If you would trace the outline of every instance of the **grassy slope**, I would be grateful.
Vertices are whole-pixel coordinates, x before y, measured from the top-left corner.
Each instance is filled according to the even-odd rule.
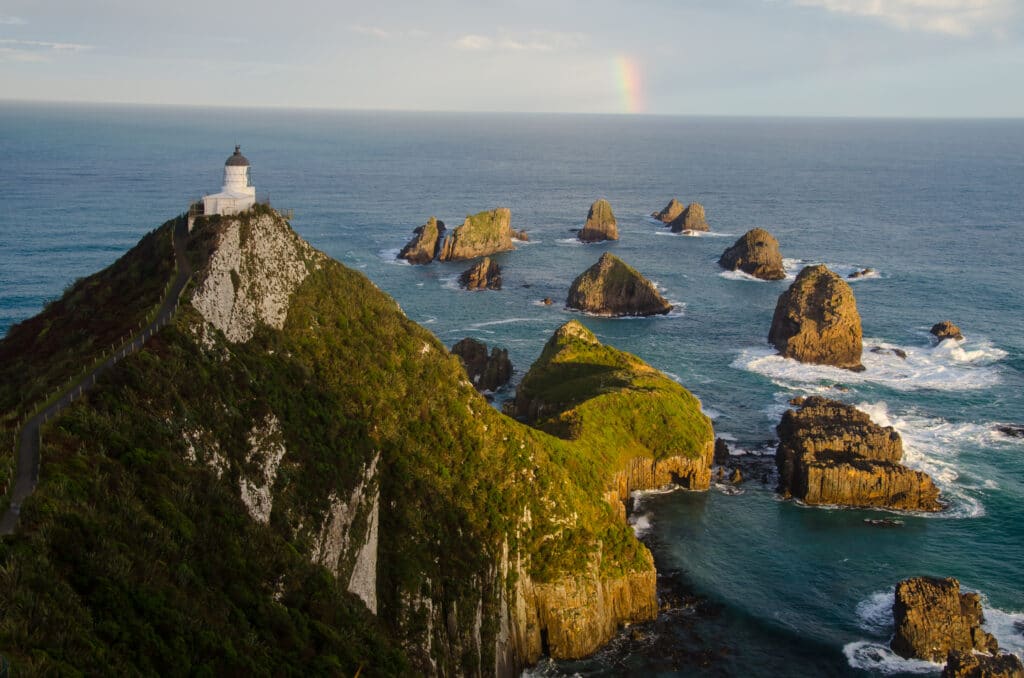
[[[97,388],[45,429],[43,475],[38,491],[23,509],[21,534],[0,544],[0,646],[25,672],[86,670],[91,673],[353,673],[362,665],[372,673],[401,673],[407,669],[399,643],[415,631],[393,621],[400,591],[420,591],[459,609],[458,627],[469,628],[481,592],[469,583],[496,563],[503,539],[523,551],[532,577],[544,581],[575,573],[600,544],[603,574],[614,575],[646,566],[644,549],[600,497],[607,470],[598,454],[519,424],[493,411],[467,382],[458,363],[431,334],[410,321],[362,275],[332,262],[306,280],[295,295],[284,332],[263,328],[251,342],[203,351],[193,337],[199,314],[184,305],[177,321],[105,376]],[[343,497],[354,487],[367,460],[381,452],[380,596],[382,625],[322,569],[309,564],[310,527],[321,524],[331,492]],[[248,432],[271,411],[280,419],[287,450],[279,475],[269,527],[253,523],[238,496],[238,478],[255,472],[246,458]],[[188,432],[201,431],[229,463],[221,480],[208,465],[186,461]],[[485,637],[496,632],[493,596],[484,601]],[[107,299],[91,297],[92,314],[117,314]],[[200,232],[194,242],[197,265],[211,239]],[[467,670],[477,663],[476,654],[467,648],[456,661]],[[531,525],[514,529],[526,509],[532,513]],[[485,647],[483,665],[493,663]]]

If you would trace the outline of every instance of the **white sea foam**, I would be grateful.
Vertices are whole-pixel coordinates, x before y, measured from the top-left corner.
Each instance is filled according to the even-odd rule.
[[[745,490],[735,485],[717,482],[713,482],[712,488],[722,494],[730,496],[738,496],[744,494]]]
[[[985,630],[997,637],[1000,649],[1015,654],[1024,661],[1024,612],[1008,612],[994,608],[984,607],[983,612],[985,620],[982,625]]]
[[[649,513],[638,514],[634,508],[634,513],[629,517],[629,522],[633,529],[635,535],[638,537],[642,536],[652,528],[651,519],[652,515]]]
[[[855,611],[858,618],[858,625],[866,631],[878,636],[888,636],[892,634],[894,625],[892,610],[894,599],[895,587],[891,587],[886,590],[873,593],[866,599],[857,604]]]
[[[774,281],[770,281],[759,278],[737,269],[738,270],[723,270],[718,275],[723,278],[733,280],[749,282],[763,283],[776,282]]]
[[[678,237],[707,238],[727,238],[734,237],[734,234],[706,231],[685,230],[680,232],[673,232],[669,230],[655,232],[655,235],[661,236]]]
[[[945,391],[975,390],[988,388],[1000,382],[999,369],[994,365],[1008,354],[986,342],[978,342],[972,350],[965,350],[961,345],[948,341],[933,347],[901,347],[874,339],[865,339],[862,362],[866,369],[861,373],[824,365],[813,365],[782,357],[770,347],[747,348],[741,351],[731,367],[759,373],[786,387],[804,390],[806,385],[820,382],[844,384],[874,383],[902,391],[929,389]],[[897,348],[906,354],[905,360],[890,351]],[[885,352],[872,352],[872,348],[879,348]]]
[[[831,263],[794,258],[783,258],[783,267],[787,274],[787,278],[794,278],[806,266],[823,264],[832,271],[848,282],[853,283],[865,280],[878,279],[884,276],[878,270],[868,266],[839,263]],[[851,274],[871,268],[870,272],[858,278],[849,278]]]
[[[724,432],[718,432],[716,437],[720,438],[728,442],[733,442],[737,440],[736,436],[730,433]]]
[[[404,259],[399,259],[398,256],[402,248],[393,248],[378,251],[378,256],[387,263],[394,265],[409,266],[410,262]]]
[[[577,238],[573,237],[574,238],[562,238],[556,239],[556,243],[563,245],[578,246],[582,246],[589,243],[584,243]]]
[[[717,419],[721,416],[721,412],[712,408],[706,407],[702,405],[702,412],[709,418],[713,420]],[[680,381],[676,376],[675,381]],[[723,434],[718,437],[725,437]]]
[[[906,659],[896,654],[885,644],[869,641],[855,641],[845,645],[843,651],[850,666],[854,668],[874,673],[887,675],[904,673],[919,674],[936,674],[942,671],[943,664],[929,662],[916,659]]]
[[[537,319],[531,318],[509,318],[500,320],[480,322],[468,326],[475,329],[485,327],[515,323],[522,323],[533,322]]]

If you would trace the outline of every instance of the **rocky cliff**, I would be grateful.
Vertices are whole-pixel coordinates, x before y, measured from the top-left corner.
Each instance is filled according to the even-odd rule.
[[[501,290],[502,284],[501,267],[488,257],[485,258],[462,273],[459,278],[459,285],[465,289],[472,290]]]
[[[950,650],[946,660],[946,665],[942,673],[942,678],[1024,678],[1024,665],[1016,655],[1006,653],[994,655],[976,653],[972,651],[958,650]]]
[[[596,263],[575,279],[570,288],[567,303],[568,307],[599,315],[614,316],[645,316],[669,313],[673,306],[662,297],[652,283],[619,258],[609,253],[604,253]]]
[[[609,240],[618,240],[617,222],[609,202],[605,199],[599,199],[592,204],[588,212],[587,219],[583,227],[578,234],[578,239],[584,242],[599,242]]]
[[[666,206],[659,212],[655,212],[651,214],[652,217],[666,224],[670,224],[680,216],[685,209],[685,205],[675,198],[672,198]]]
[[[464,338],[455,344],[451,350],[452,354],[458,356],[465,368],[471,382],[479,391],[494,391],[507,383],[511,379],[513,368],[506,349],[495,347],[488,354],[487,345],[483,342],[470,338]]]
[[[652,617],[656,609],[653,560],[607,497],[616,468],[590,438],[558,438],[495,412],[470,384],[463,369],[433,335],[408,320],[396,303],[359,274],[309,248],[276,212],[260,207],[242,216],[198,219],[187,247],[195,274],[173,322],[103,376],[96,388],[43,428],[44,470],[37,492],[23,505],[16,548],[2,548],[0,604],[6,612],[0,644],[17,669],[46,672],[158,673],[172,665],[200,674],[272,674],[299,666],[314,674],[514,675],[544,652],[570,658],[593,651],[623,624]],[[624,397],[622,410],[608,414],[622,430],[646,431],[647,412],[632,403],[670,403],[658,417],[679,417],[680,396],[655,395],[660,388],[681,389],[668,379]],[[700,442],[677,436],[659,457],[700,455]],[[119,311],[116,300],[84,297],[82,312],[98,317]]]
[[[466,217],[465,221],[451,232],[445,239],[439,255],[441,261],[467,260],[513,249],[511,222],[511,211],[507,208],[498,208]]]
[[[918,511],[936,511],[941,509],[938,490],[927,474],[906,468],[899,463],[903,453],[901,440],[894,428],[875,425],[868,415],[847,404],[817,396],[791,400],[798,409],[786,410],[777,428],[779,439],[775,460],[779,473],[779,491],[783,496],[796,498],[808,504],[887,508]]]
[[[710,231],[707,221],[704,208],[700,203],[692,202],[673,221],[668,224],[672,232],[678,233],[685,231]]]
[[[893,613],[896,629],[891,644],[893,650],[902,656],[937,662],[945,661],[951,650],[967,652],[975,651],[995,654],[998,650],[998,643],[994,637],[981,628],[983,618],[980,597],[975,593],[961,593],[959,580],[953,578],[916,577],[902,581],[896,586]]]
[[[413,238],[404,246],[396,258],[407,260],[412,264],[427,264],[431,262],[438,256],[445,232],[444,222],[438,220],[434,217],[430,217],[427,223],[415,229]]]
[[[767,340],[778,349],[781,355],[802,362],[831,365],[861,372],[862,336],[861,322],[852,289],[843,279],[823,265],[804,267],[790,287],[779,297]]]
[[[730,247],[726,249],[720,257],[718,262],[721,267],[730,270],[740,270],[752,276],[766,280],[780,280],[786,277],[778,242],[767,230],[755,228],[744,234]]]

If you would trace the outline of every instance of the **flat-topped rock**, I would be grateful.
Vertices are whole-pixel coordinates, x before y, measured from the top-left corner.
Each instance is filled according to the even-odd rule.
[[[677,233],[685,231],[708,231],[710,230],[706,220],[705,209],[700,203],[693,202],[686,207],[679,216],[674,219],[669,225],[671,231]]]
[[[823,265],[804,267],[790,287],[779,297],[769,333],[768,340],[783,356],[807,363],[830,365],[862,372],[862,333],[861,322],[852,290],[846,281]]]
[[[752,276],[765,280],[780,280],[785,278],[782,257],[777,239],[764,229],[756,228],[750,230],[742,236],[730,247],[726,249],[720,257],[718,262],[721,267],[731,271],[740,270]]]
[[[932,326],[930,333],[936,337],[940,342],[946,339],[953,339],[959,341],[965,339],[959,327],[949,320],[945,320]]]
[[[980,597],[977,593],[960,593],[960,582],[954,578],[915,577],[900,582],[896,586],[893,609],[895,632],[891,644],[893,651],[904,657],[939,662],[945,661],[951,651],[994,653],[998,651],[998,643],[994,637],[981,628],[983,618]]]
[[[467,260],[513,249],[511,222],[511,211],[507,208],[498,208],[466,217],[465,221],[446,237],[440,251],[439,257],[441,261]]]
[[[669,313],[673,306],[660,295],[652,283],[618,257],[606,252],[596,263],[575,279],[570,289],[567,301],[568,307],[599,315],[614,316],[646,316]]]
[[[501,290],[502,284],[501,266],[486,256],[482,261],[475,264],[460,275],[459,284],[462,288],[469,290]]]
[[[584,242],[599,242],[609,240],[618,240],[617,222],[609,202],[605,199],[599,199],[592,204],[589,210],[586,222],[577,235],[578,239]]]
[[[917,511],[937,511],[943,508],[939,501],[939,490],[927,474],[904,467],[899,463],[903,453],[901,437],[892,427],[882,427],[874,423],[867,414],[848,404],[818,396],[791,400],[796,409],[787,409],[776,429],[779,437],[776,459],[779,476],[779,493],[811,505],[829,505],[884,508]]]
[[[443,221],[438,220],[434,217],[430,217],[427,223],[415,229],[414,236],[402,249],[397,256],[398,259],[403,259],[412,264],[427,264],[433,261],[438,255],[445,234],[445,226]]]
[[[651,216],[666,224],[669,224],[679,217],[685,210],[685,205],[673,197],[668,204],[659,212],[653,212]]]

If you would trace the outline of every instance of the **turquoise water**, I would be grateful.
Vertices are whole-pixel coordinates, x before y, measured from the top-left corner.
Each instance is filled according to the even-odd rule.
[[[720,486],[705,494],[678,492],[641,497],[634,518],[656,553],[660,572],[674,572],[702,600],[700,613],[669,615],[638,642],[623,638],[586,663],[542,664],[539,673],[703,672],[714,675],[834,675],[939,670],[895,659],[886,651],[888,594],[899,578],[920,574],[954,576],[986,597],[989,623],[1003,646],[1022,652],[1024,633],[1013,624],[1024,619],[1024,441],[999,434],[996,424],[1024,424],[1024,298],[1018,239],[1024,225],[1024,122],[818,120],[303,112],[1,104],[0,129],[0,331],[35,313],[70,282],[112,262],[147,231],[186,209],[189,200],[219,189],[223,161],[238,142],[253,164],[253,183],[279,208],[294,210],[293,226],[315,246],[367,275],[448,345],[467,335],[507,347],[520,378],[555,327],[579,317],[606,342],[634,353],[678,379],[700,397],[715,426],[746,458],[770,452],[774,426],[791,396],[818,392],[856,404],[902,432],[908,464],[933,474],[951,508],[939,516],[902,516],[902,528],[877,529],[862,522],[881,513],[803,508],[774,498],[771,484],[754,477],[734,496]],[[869,266],[879,275],[853,282],[866,338],[864,374],[804,366],[772,356],[765,342],[775,301],[788,282],[765,283],[722,272],[714,262],[723,249],[755,225],[777,236],[792,276],[806,263],[826,263],[843,274]],[[454,226],[467,214],[501,205],[512,208],[514,228],[528,230],[531,242],[500,256],[506,288],[499,292],[460,292],[453,281],[464,264],[406,265],[393,257],[415,228],[433,214]],[[659,284],[678,309],[665,318],[619,320],[587,318],[561,308],[570,282],[605,251],[613,251]],[[672,236],[646,216],[673,198],[704,203],[714,234],[701,237]],[[608,197],[619,220],[620,242],[580,246],[572,237],[596,197]],[[967,336],[965,343],[935,346],[926,330],[946,317],[955,321]],[[711,648],[704,659],[671,657],[664,647]],[[902,348],[909,358],[870,353],[875,346]]]

